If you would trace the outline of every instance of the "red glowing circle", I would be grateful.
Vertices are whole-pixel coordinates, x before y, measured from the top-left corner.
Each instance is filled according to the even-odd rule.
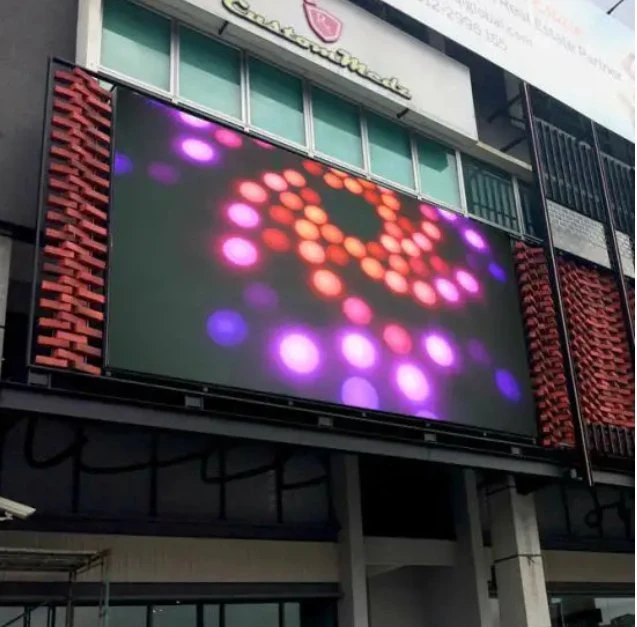
[[[306,217],[311,221],[319,225],[323,225],[327,223],[328,217],[326,212],[321,208],[313,205],[309,205],[305,207],[304,213]]]
[[[379,205],[377,208],[377,212],[380,217],[385,220],[393,222],[397,219],[395,212],[383,205]]]
[[[358,182],[367,190],[374,190],[377,188],[375,183],[366,179],[361,178],[357,178]]]
[[[311,282],[314,288],[322,295],[329,298],[334,298],[340,296],[343,290],[343,286],[341,281],[337,275],[329,270],[321,269],[313,272],[311,278]]]
[[[344,237],[342,231],[337,227],[331,224],[326,224],[321,227],[321,233],[324,239],[330,243],[335,244],[339,244],[343,242]]]
[[[319,194],[315,191],[309,188],[304,188],[300,191],[300,195],[303,199],[303,200],[309,204],[316,205],[320,204],[321,198]]]
[[[401,243],[401,247],[406,254],[412,257],[416,257],[420,256],[420,249],[412,240],[408,239],[403,239]]]
[[[408,285],[407,282],[403,276],[394,270],[389,270],[385,275],[385,282],[388,287],[393,291],[397,293],[406,293],[408,289]]]
[[[370,323],[373,316],[372,311],[368,305],[361,299],[357,297],[348,297],[343,303],[343,314],[354,324],[365,325]]]
[[[361,260],[361,268],[366,275],[375,280],[381,280],[384,276],[385,272],[382,266],[379,261],[370,257],[366,257]]]
[[[347,190],[355,195],[359,195],[363,193],[364,189],[360,182],[358,180],[351,178],[346,178],[344,181],[344,185]]]
[[[329,172],[323,176],[323,180],[325,184],[334,189],[342,189],[344,184],[343,185],[343,180],[333,173]]]
[[[278,229],[269,228],[262,231],[262,238],[265,244],[271,249],[277,252],[287,252],[290,248],[290,243],[286,234]]]
[[[432,256],[429,261],[433,269],[437,272],[445,275],[449,274],[450,269],[448,264],[444,260],[438,256]]]
[[[387,253],[385,249],[377,242],[369,242],[367,245],[367,249],[370,255],[376,258],[376,259],[383,260],[387,257]]]
[[[301,220],[297,220],[294,227],[297,233],[301,238],[311,240],[315,240],[319,239],[320,235],[318,227],[310,221],[303,219],[299,219]]]
[[[248,201],[259,204],[266,202],[268,198],[268,193],[262,186],[255,182],[251,181],[245,181],[240,183],[238,187],[239,194]]]
[[[398,224],[401,228],[409,233],[413,233],[416,230],[410,220],[405,217],[400,217],[398,221]]]
[[[288,184],[284,178],[278,174],[273,172],[267,172],[261,177],[266,186],[272,190],[277,192],[281,192],[287,190]]]
[[[408,354],[412,349],[412,341],[408,332],[401,326],[397,324],[388,324],[383,330],[383,339],[390,349],[397,354],[402,355]]]
[[[350,176],[346,173],[335,168],[329,168],[331,172],[337,176],[338,177],[344,179]]]
[[[409,264],[401,256],[396,254],[389,255],[389,264],[391,268],[400,274],[407,276],[410,270]]]
[[[396,197],[387,193],[383,193],[381,196],[381,199],[384,205],[396,211],[400,210],[400,203]]]
[[[272,219],[277,222],[281,224],[289,225],[293,223],[295,219],[294,216],[290,210],[286,208],[279,205],[274,205],[276,206],[271,207],[269,213]]]
[[[437,241],[441,239],[442,234],[439,227],[434,224],[426,221],[422,223],[421,227],[424,233],[432,239]]]
[[[426,203],[420,203],[420,211],[424,217],[431,221],[438,221],[439,218],[436,211],[434,207]]]
[[[304,160],[302,164],[304,169],[309,173],[316,176],[320,176],[323,172],[323,167],[318,163],[314,161],[308,160]]]
[[[299,242],[298,251],[301,257],[309,263],[316,264],[320,264],[324,262],[326,257],[325,252],[321,246],[313,241],[306,240]]]
[[[396,224],[392,222],[385,222],[384,227],[385,231],[391,236],[399,240],[403,238],[404,234],[401,228]]]
[[[397,253],[401,252],[401,248],[399,242],[393,237],[387,234],[380,235],[380,242],[387,251],[391,253]]]
[[[288,183],[293,186],[298,187],[305,187],[307,183],[305,178],[299,171],[288,169],[283,171],[283,176]]]
[[[376,205],[380,204],[380,195],[373,191],[366,189],[363,195],[363,197],[369,204]]]
[[[360,258],[364,257],[366,253],[366,249],[363,243],[358,239],[354,237],[346,237],[344,241],[344,246],[346,251],[351,255],[356,258]]]
[[[434,305],[437,300],[437,295],[433,288],[428,283],[418,280],[413,283],[412,288],[413,293],[417,300],[426,305]]]
[[[423,260],[419,258],[409,258],[409,264],[413,272],[421,276],[425,277],[429,275],[429,272],[427,266]]]
[[[327,249],[327,258],[332,262],[338,265],[342,266],[346,266],[349,262],[350,258],[347,252],[340,246],[334,244],[330,244]]]
[[[279,197],[281,203],[288,208],[294,210],[299,210],[303,208],[304,204],[303,200],[296,194],[292,192],[286,191],[280,194]]]
[[[417,245],[425,252],[429,252],[433,249],[433,245],[431,241],[422,233],[418,232],[413,234],[412,238]]]

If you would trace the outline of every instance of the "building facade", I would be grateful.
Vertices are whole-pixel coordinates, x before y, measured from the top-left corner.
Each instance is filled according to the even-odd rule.
[[[458,4],[333,0],[68,0],[40,3],[25,0],[0,6],[0,77],[7,97],[0,102],[0,228],[0,280],[3,350],[0,390],[0,496],[36,508],[31,517],[0,522],[0,625],[42,626],[187,627],[562,627],[634,625],[634,128],[634,76],[624,30],[593,8],[572,12],[568,3],[499,2],[490,9]]]

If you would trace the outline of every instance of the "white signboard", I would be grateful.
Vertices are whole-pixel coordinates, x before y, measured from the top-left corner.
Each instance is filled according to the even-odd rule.
[[[633,31],[605,13],[587,0],[383,0],[388,4],[508,71],[630,141],[635,141],[635,120],[635,36]]]
[[[425,44],[408,36],[362,9],[344,0],[186,0],[189,4],[229,23],[222,36],[259,52],[264,51],[280,65],[294,72],[301,72],[344,93],[394,115],[402,115],[413,124],[427,126],[424,120],[432,122],[435,127],[472,140],[478,140],[469,69]],[[282,56],[282,48],[289,53]]]

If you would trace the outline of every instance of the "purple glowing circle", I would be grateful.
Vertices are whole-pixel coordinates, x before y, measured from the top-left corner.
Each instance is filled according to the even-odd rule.
[[[487,365],[491,362],[486,348],[484,344],[480,341],[476,339],[473,339],[468,341],[468,352],[471,357],[474,361],[483,365]]]
[[[438,292],[445,300],[449,302],[453,303],[457,303],[460,297],[458,290],[455,285],[448,280],[443,278],[437,278],[434,283],[436,288]]]
[[[270,310],[275,309],[278,303],[278,297],[276,291],[266,284],[264,283],[255,282],[246,287],[244,294],[244,299],[249,306],[258,309]]]
[[[496,384],[500,392],[508,399],[515,402],[519,401],[521,397],[521,389],[515,377],[507,370],[498,370],[495,374],[495,378]]]
[[[485,241],[483,237],[476,231],[472,229],[466,229],[463,234],[465,241],[471,246],[477,250],[481,251],[485,250],[487,246]]]
[[[181,111],[177,113],[177,117],[183,122],[187,125],[193,128],[204,129],[212,127],[213,123],[197,116]]]
[[[458,270],[455,275],[458,282],[463,289],[468,292],[472,294],[478,293],[480,288],[479,283],[473,275],[467,271],[463,270]]]
[[[155,162],[149,165],[147,169],[148,175],[156,181],[162,184],[169,185],[173,185],[177,183],[180,177],[178,170],[173,166],[165,163]]]
[[[346,360],[353,366],[357,368],[364,369],[370,368],[376,363],[377,355],[375,346],[367,337],[359,333],[351,332],[344,335],[341,341],[341,350]]]
[[[217,154],[213,146],[207,142],[203,140],[195,138],[188,138],[180,141],[180,148],[185,157],[193,161],[199,163],[208,163],[214,160]]]
[[[240,227],[248,229],[255,228],[260,224],[261,220],[260,216],[255,209],[247,204],[238,202],[230,205],[227,210],[227,216],[233,223]]]
[[[439,208],[439,215],[445,220],[449,222],[454,222],[458,219],[458,215],[451,211],[445,209]]]
[[[418,402],[422,402],[429,396],[430,390],[429,384],[423,372],[417,366],[407,363],[399,366],[396,371],[396,382],[401,392],[411,401]]]
[[[497,280],[501,282],[506,282],[507,278],[506,272],[501,266],[494,262],[491,262],[488,267],[490,274]]]
[[[371,383],[360,377],[352,377],[345,380],[341,388],[341,399],[342,403],[349,406],[358,407],[369,409],[379,409],[379,399],[377,391]]]
[[[213,341],[222,346],[227,347],[233,347],[242,343],[246,338],[248,334],[248,328],[246,323],[242,316],[237,312],[232,310],[220,310],[209,316],[206,326],[208,335]]]
[[[246,267],[254,265],[258,259],[258,253],[256,247],[248,240],[238,237],[232,237],[225,240],[222,246],[223,253],[227,260],[237,266]]]
[[[427,410],[419,410],[415,413],[416,417],[432,420],[440,420],[440,418],[431,412]]]
[[[298,332],[286,334],[279,343],[278,350],[281,360],[285,367],[296,374],[305,375],[311,374],[318,368],[320,361],[320,355],[318,347],[308,336]]]
[[[113,167],[115,175],[123,175],[128,173],[133,170],[133,164],[130,158],[123,154],[119,152],[115,154]]]
[[[436,334],[430,334],[424,338],[423,345],[426,352],[433,361],[437,364],[444,367],[448,367],[453,365],[455,360],[454,352],[450,344],[443,336]]]

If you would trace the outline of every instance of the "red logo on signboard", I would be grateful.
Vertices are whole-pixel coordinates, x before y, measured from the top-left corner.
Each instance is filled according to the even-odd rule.
[[[304,10],[308,24],[312,30],[320,39],[326,43],[335,43],[339,38],[342,31],[342,22],[337,18],[327,11],[318,7],[315,0],[303,0]]]

